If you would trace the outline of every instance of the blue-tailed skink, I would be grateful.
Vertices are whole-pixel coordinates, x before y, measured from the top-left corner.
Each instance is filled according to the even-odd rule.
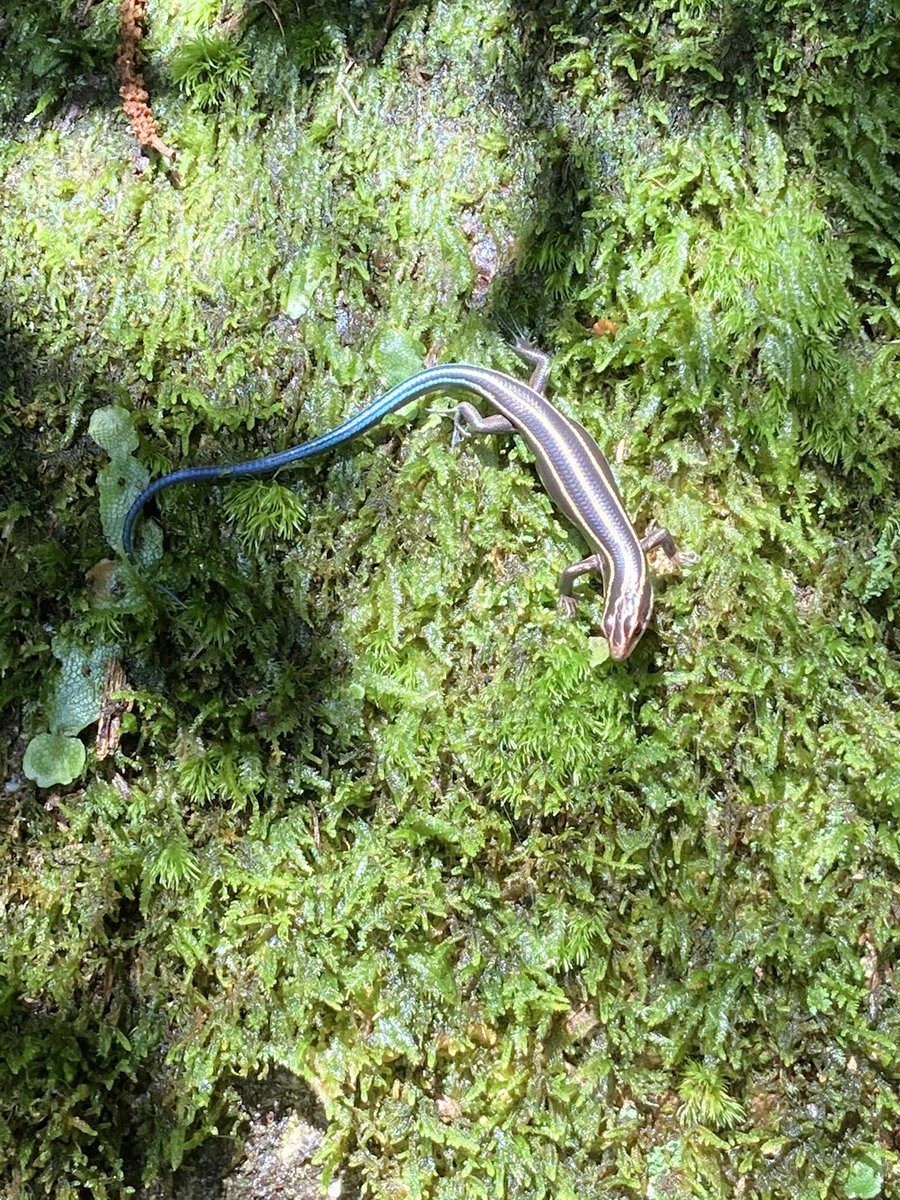
[[[599,572],[605,588],[603,628],[613,660],[628,658],[650,622],[653,598],[646,553],[657,546],[674,559],[678,553],[669,531],[661,528],[641,540],[636,533],[607,459],[582,424],[554,409],[544,394],[551,359],[527,343],[519,342],[514,349],[535,369],[528,384],[493,369],[463,364],[435,365],[402,382],[334,429],[299,446],[255,460],[229,465],[183,468],[155,480],[138,495],[125,517],[122,546],[130,562],[135,563],[133,536],[136,519],[149,500],[163,489],[180,482],[254,477],[267,474],[338,447],[375,426],[384,417],[409,402],[439,392],[464,392],[480,398],[497,411],[486,419],[471,403],[463,402],[455,409],[454,442],[472,433],[520,433],[535,456],[538,476],[558,507],[581,532],[593,553],[562,571],[559,583],[560,601],[569,614],[574,611],[573,582],[584,573]]]

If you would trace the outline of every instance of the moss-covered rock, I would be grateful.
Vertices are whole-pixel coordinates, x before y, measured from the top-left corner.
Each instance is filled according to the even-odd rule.
[[[897,956],[900,426],[897,399],[897,28],[888,4],[536,3],[248,5],[231,9],[148,0],[145,79],[178,165],[140,160],[110,83],[118,26],[115,0],[58,8],[26,2],[1,20],[2,183],[0,413],[0,698],[11,781],[0,836],[0,1175],[10,1195],[185,1195],[178,1168],[241,1120],[235,1081],[276,1067],[302,1081],[327,1111],[322,1167],[379,1200],[658,1196],[847,1198],[896,1191],[898,1004],[890,973]],[[585,547],[553,510],[520,443],[476,440],[455,451],[442,413],[400,412],[360,442],[275,480],[167,488],[139,530],[140,573],[110,563],[127,506],[146,481],[179,466],[245,460],[318,434],[427,361],[470,360],[517,372],[504,338],[519,323],[555,353],[551,396],[607,447],[639,530],[665,523],[698,561],[674,574],[658,563],[654,626],[625,665],[604,655],[598,593],[580,584],[577,619],[558,621],[555,580]],[[42,747],[97,719],[104,662],[119,650],[134,706],[112,751],[48,801],[17,778],[22,741],[29,775]],[[177,609],[141,578],[149,575],[185,598]]]

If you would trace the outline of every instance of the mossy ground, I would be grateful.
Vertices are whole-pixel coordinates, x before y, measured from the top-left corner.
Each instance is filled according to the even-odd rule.
[[[115,95],[116,5],[94,5],[22,3],[0,21],[2,396],[0,688],[9,783],[2,821],[0,1167],[6,1196],[177,1195],[190,1153],[233,1131],[238,1079],[283,1068],[304,1079],[330,1120],[324,1160],[374,1198],[855,1197],[899,1194],[896,995],[900,846],[897,290],[900,124],[890,72],[900,41],[892,3],[519,3],[489,0],[405,4],[377,62],[385,4],[255,4],[222,25],[215,5],[149,0],[146,74],[164,139],[178,148],[180,185],[159,161],[140,171]],[[518,445],[477,443],[453,451],[444,418],[405,412],[345,451],[271,483],[171,489],[163,499],[152,572],[187,598],[177,610],[110,557],[97,484],[109,461],[86,431],[96,409],[129,410],[147,472],[262,455],[325,429],[434,355],[518,369],[503,344],[503,322],[524,324],[557,355],[552,395],[618,453],[621,486],[640,527],[664,522],[700,562],[659,582],[655,626],[625,665],[605,660],[595,591],[567,623],[554,610],[556,573],[584,549],[553,511]],[[135,702],[113,756],[89,759],[80,782],[48,793],[20,779],[21,752],[59,703],[58,645],[88,661],[99,644],[118,648]]]

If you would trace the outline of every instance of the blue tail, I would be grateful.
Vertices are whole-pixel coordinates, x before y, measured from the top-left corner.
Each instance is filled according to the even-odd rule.
[[[396,386],[362,410],[332,430],[299,446],[258,459],[229,465],[184,468],[170,473],[150,483],[136,498],[126,514],[122,534],[122,546],[127,559],[136,566],[134,546],[134,529],[137,519],[150,499],[169,486],[179,483],[255,477],[269,474],[347,443],[379,423],[384,417],[411,401],[433,391],[461,387],[478,392],[477,377],[483,370],[459,364],[447,364],[426,369]],[[181,603],[167,588],[160,589]]]

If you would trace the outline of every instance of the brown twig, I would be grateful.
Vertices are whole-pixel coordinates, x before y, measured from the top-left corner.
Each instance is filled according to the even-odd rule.
[[[371,56],[373,61],[378,61],[393,30],[397,17],[398,12],[403,0],[390,0],[383,29],[372,48]]]

